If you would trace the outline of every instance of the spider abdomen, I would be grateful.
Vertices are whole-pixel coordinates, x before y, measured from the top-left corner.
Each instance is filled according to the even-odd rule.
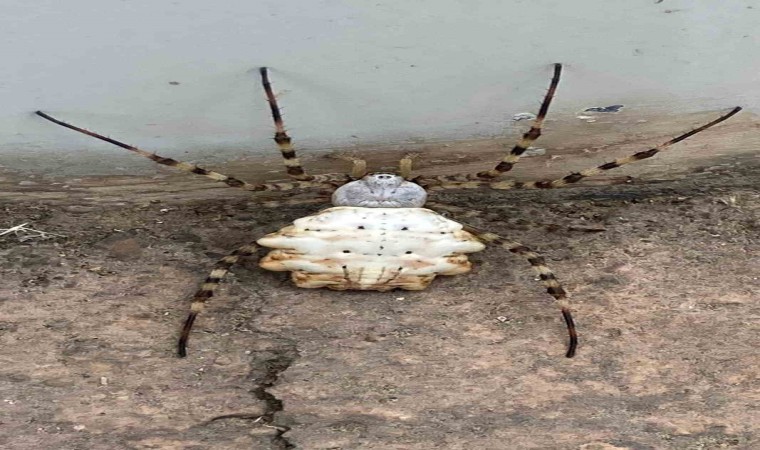
[[[412,290],[425,289],[437,275],[454,275],[468,272],[471,265],[465,253],[481,251],[485,246],[474,236],[463,230],[461,225],[425,208],[387,208],[333,207],[297,220],[291,225],[258,240],[258,244],[274,249],[260,261],[260,266],[267,270],[292,272],[292,279],[297,286],[307,288],[325,287],[336,290],[372,290],[385,291],[397,288]]]

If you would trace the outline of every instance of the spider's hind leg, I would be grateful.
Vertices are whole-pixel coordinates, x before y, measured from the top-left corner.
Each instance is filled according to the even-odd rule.
[[[568,346],[565,357],[572,358],[575,354],[578,343],[578,339],[575,326],[566,292],[551,269],[547,266],[544,258],[528,247],[518,242],[509,240],[496,234],[484,231],[463,223],[463,229],[474,235],[483,242],[498,245],[510,252],[525,258],[537,274],[545,286],[547,291],[555,300],[560,309],[568,331],[569,339]],[[432,202],[425,204],[435,210],[442,210],[457,213],[469,213],[468,209]],[[471,215],[478,215],[480,211],[474,210]]]
[[[240,261],[241,258],[255,254],[260,247],[257,243],[252,243],[243,246],[223,258],[217,262],[214,268],[194,296],[190,307],[190,311],[181,331],[177,349],[179,357],[186,357],[186,350],[188,339],[194,323],[198,314],[204,310],[207,300],[212,297],[215,290],[233,265]]]
[[[482,231],[465,224],[464,229],[473,234],[485,243],[492,243],[498,245],[512,253],[519,255],[526,259],[533,268],[545,286],[547,291],[555,300],[560,309],[568,331],[569,339],[568,346],[565,357],[572,358],[575,354],[578,343],[578,339],[575,326],[566,292],[557,279],[553,272],[546,264],[544,258],[528,247],[515,241],[511,241],[493,233]]]

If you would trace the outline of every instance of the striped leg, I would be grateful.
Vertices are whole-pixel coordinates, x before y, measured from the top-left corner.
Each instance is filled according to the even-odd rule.
[[[260,71],[263,87],[265,91],[275,126],[275,134],[274,139],[280,149],[288,175],[298,180],[310,180],[313,178],[306,174],[300,163],[295,151],[292,146],[291,139],[284,128],[284,124],[280,110],[268,76],[268,69],[261,66]]]
[[[510,171],[519,160],[521,156],[541,134],[541,129],[545,118],[559,82],[562,66],[561,64],[555,62],[553,75],[549,88],[544,98],[537,115],[529,131],[524,134],[521,139],[494,169],[477,173],[477,176],[483,178],[495,178],[506,172]]]
[[[547,291],[556,301],[561,311],[569,333],[569,343],[566,357],[570,358],[574,356],[577,348],[578,340],[575,327],[566,293],[554,274],[546,264],[544,258],[529,248],[515,241],[510,241],[496,234],[484,231],[463,223],[464,230],[472,234],[485,243],[490,243],[498,245],[512,253],[522,256],[530,263],[546,287]],[[479,215],[481,211],[434,202],[427,202],[425,206],[438,211],[447,211],[464,216],[472,217]]]
[[[478,172],[477,174],[459,174],[434,177],[443,182],[464,182],[470,180],[481,178],[491,179],[500,177],[503,174],[511,170],[531,144],[540,137],[543,123],[548,112],[552,100],[556,91],[560,78],[562,67],[561,63],[555,63],[552,77],[549,88],[543,100],[538,113],[531,126],[528,132],[524,133],[522,137],[495,168],[487,171]]]
[[[508,222],[513,226],[528,226],[534,228],[542,228],[550,232],[560,230],[587,232],[596,232],[607,231],[602,225],[581,225],[549,223],[544,223],[530,220],[519,217],[504,217],[495,212],[478,210],[471,208],[465,208],[454,205],[427,200],[425,207],[432,209],[439,213],[444,212],[453,214],[460,218],[485,217],[486,220],[496,220]]]
[[[638,161],[649,158],[675,144],[728,119],[739,112],[743,108],[735,107],[729,112],[706,124],[680,135],[646,151],[641,151],[625,157],[594,167],[570,174],[560,179],[523,182],[510,181],[450,181],[450,177],[445,176],[439,177],[418,177],[414,181],[429,190],[452,189],[473,189],[484,187],[500,190],[517,189],[546,189],[557,188],[581,181],[586,178],[597,175],[605,171]]]
[[[160,164],[172,167],[187,172],[204,176],[229,186],[251,191],[279,191],[308,188],[330,188],[344,184],[350,180],[345,174],[331,174],[312,176],[309,180],[277,183],[252,184],[211,170],[205,169],[194,164],[180,161],[170,158],[162,157],[156,154],[102,135],[86,129],[78,127],[57,119],[41,111],[36,111],[37,115],[47,120],[62,126],[109,143],[133,152]]]
[[[327,196],[323,196],[312,198],[308,198],[300,199],[298,198],[282,200],[263,200],[257,203],[257,205],[267,208],[279,208],[285,206],[294,206],[314,204],[330,204],[330,195]]]
[[[545,259],[529,248],[517,242],[507,240],[493,233],[483,231],[467,225],[463,228],[476,236],[485,243],[492,243],[498,245],[512,253],[522,256],[528,261],[540,278],[546,287],[547,291],[556,301],[560,309],[567,327],[569,336],[569,342],[567,351],[565,357],[572,358],[575,354],[578,342],[575,326],[570,309],[570,305],[565,291],[554,274],[545,263]]]
[[[230,269],[235,264],[243,257],[253,255],[260,247],[257,243],[252,243],[241,247],[217,262],[214,268],[194,296],[190,309],[189,314],[183,326],[178,343],[178,355],[181,357],[186,357],[186,347],[192,327],[198,314],[203,311],[207,300],[213,296],[213,292]]]

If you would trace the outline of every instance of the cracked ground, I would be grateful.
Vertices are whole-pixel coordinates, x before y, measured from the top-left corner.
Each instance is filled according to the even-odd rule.
[[[707,172],[680,180],[533,192],[470,192],[440,195],[438,200],[491,211],[470,223],[523,242],[541,252],[570,293],[581,341],[576,359],[564,359],[566,333],[560,315],[524,261],[496,248],[472,256],[474,271],[466,276],[439,277],[428,290],[419,292],[338,292],[296,289],[284,274],[258,270],[254,259],[232,271],[195,325],[186,360],[175,357],[175,340],[192,294],[218,257],[319,207],[261,208],[247,194],[216,187],[168,193],[163,182],[131,191],[121,186],[72,190],[62,197],[40,185],[16,187],[2,200],[3,228],[21,224],[67,237],[23,240],[8,234],[0,241],[2,268],[0,336],[2,340],[0,447],[11,449],[507,449],[760,449],[758,410],[760,219],[758,167],[719,173]]]

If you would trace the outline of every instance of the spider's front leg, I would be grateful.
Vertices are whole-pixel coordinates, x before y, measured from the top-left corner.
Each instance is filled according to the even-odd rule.
[[[484,178],[495,178],[512,169],[514,165],[518,162],[521,156],[541,134],[541,129],[560,80],[562,65],[556,62],[553,66],[553,75],[548,89],[543,100],[538,113],[529,131],[525,133],[512,149],[494,169],[477,173],[477,177]]]
[[[288,135],[284,125],[284,121],[269,79],[267,67],[261,67],[259,70],[261,77],[262,83],[270,108],[275,127],[275,132],[274,139],[282,155],[284,164],[288,175],[297,180],[309,180],[313,178],[305,172],[300,162],[292,145],[292,138]]]
[[[553,180],[543,180],[520,182],[512,180],[496,181],[487,181],[468,179],[455,179],[450,176],[426,177],[419,177],[414,180],[428,190],[459,189],[475,189],[483,187],[500,190],[519,189],[548,189],[564,187],[570,184],[576,183],[586,178],[601,174],[606,171],[639,161],[650,158],[672,146],[728,119],[743,109],[738,106],[710,122],[675,137],[652,148],[593,167],[569,174],[561,178]]]
[[[156,154],[87,129],[70,124],[41,111],[37,110],[35,114],[49,121],[61,126],[112,144],[151,160],[159,164],[175,168],[182,171],[200,175],[225,184],[229,186],[250,191],[282,191],[298,189],[323,188],[334,188],[349,181],[349,176],[342,174],[329,174],[312,176],[307,180],[301,180],[286,182],[282,182],[254,184],[211,170],[203,168],[198,165],[161,156]]]
[[[303,168],[292,144],[292,138],[287,134],[281,112],[269,78],[267,66],[259,69],[263,86],[269,105],[275,128],[274,140],[280,150],[287,173],[291,177],[297,180],[305,181],[314,180],[315,176],[307,174]],[[352,166],[350,175],[351,179],[358,179],[362,177],[366,174],[366,161],[356,158],[351,158]]]
[[[424,179],[434,180],[438,182],[462,182],[470,180],[487,179],[494,179],[511,170],[531,144],[540,137],[543,124],[559,83],[562,67],[561,63],[555,63],[553,66],[553,75],[548,89],[545,95],[538,112],[530,128],[513,147],[509,153],[492,169],[474,174],[463,174],[447,175],[431,177],[424,177]]]

